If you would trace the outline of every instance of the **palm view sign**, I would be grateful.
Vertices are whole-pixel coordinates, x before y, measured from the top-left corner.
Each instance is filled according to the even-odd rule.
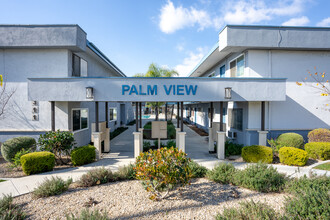
[[[157,96],[159,92],[164,94],[168,96],[169,95],[196,95],[197,90],[198,86],[196,85],[165,85],[158,87],[158,85],[122,85],[122,95],[147,95],[145,96],[155,95]]]

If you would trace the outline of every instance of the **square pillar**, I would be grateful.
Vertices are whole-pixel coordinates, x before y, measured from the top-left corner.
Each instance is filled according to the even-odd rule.
[[[268,131],[258,131],[259,135],[259,141],[258,145],[265,146],[267,146],[267,137]]]
[[[101,159],[101,136],[102,132],[93,132],[92,134],[93,138],[94,146],[96,149],[96,158],[97,160]]]
[[[225,158],[225,148],[226,132],[221,131],[217,131],[218,140],[217,145],[217,155],[218,159],[224,160]]]
[[[110,151],[110,128],[106,128],[105,130],[106,134],[105,132],[104,148],[104,152],[109,153]]]
[[[179,145],[179,138],[178,131],[179,133],[181,129],[180,128],[176,128],[176,146],[178,149]]]
[[[177,144],[177,148],[182,151],[185,152],[185,138],[186,132],[178,132],[178,136],[179,144]]]
[[[213,129],[211,126],[209,129],[209,143],[208,143],[209,145],[208,150],[209,148],[209,152],[214,152],[214,144],[213,133]]]
[[[139,132],[141,133],[140,138],[140,152],[143,152],[143,132],[144,128],[139,128]]]
[[[134,138],[134,156],[135,158],[139,156],[141,152],[141,139],[140,135],[141,137],[141,132],[133,132]]]

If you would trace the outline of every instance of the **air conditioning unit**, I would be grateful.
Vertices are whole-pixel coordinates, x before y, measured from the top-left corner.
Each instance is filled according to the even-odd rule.
[[[232,139],[236,139],[237,137],[237,132],[229,131],[228,132],[228,138]]]

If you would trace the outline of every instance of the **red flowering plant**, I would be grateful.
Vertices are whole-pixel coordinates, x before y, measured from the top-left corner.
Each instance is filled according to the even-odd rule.
[[[74,137],[72,132],[68,131],[62,131],[59,130],[55,131],[51,131],[44,133],[46,134],[41,134],[38,140],[38,145],[40,146],[40,150],[43,151],[48,151],[54,153],[55,157],[61,164],[65,164],[64,160],[63,160],[62,156],[69,156],[71,151],[75,145],[75,142]]]
[[[156,200],[160,200],[165,198],[171,190],[190,184],[190,180],[192,177],[191,171],[188,165],[190,161],[190,158],[187,158],[185,153],[173,147],[169,148],[165,147],[157,150],[149,150],[148,152],[142,153],[137,157],[135,171],[136,169],[136,177],[141,180],[147,191],[152,193],[149,199]]]

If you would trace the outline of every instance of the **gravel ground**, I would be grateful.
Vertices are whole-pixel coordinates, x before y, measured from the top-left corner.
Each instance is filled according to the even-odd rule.
[[[267,203],[278,211],[282,208],[284,199],[286,195],[273,193],[267,194],[260,193],[229,185],[223,185],[212,182],[206,179],[195,179],[192,184],[184,188],[180,191],[173,191],[168,198],[161,201],[153,201],[149,199],[149,194],[143,188],[140,182],[136,180],[111,183],[88,188],[74,188],[59,196],[37,199],[33,199],[30,194],[25,195],[15,198],[14,202],[23,206],[23,210],[29,215],[29,219],[65,219],[66,213],[78,213],[86,207],[86,203],[92,198],[97,204],[89,209],[96,209],[107,212],[111,219],[214,219],[215,215],[226,207],[230,207],[237,206],[239,202],[250,199]]]

